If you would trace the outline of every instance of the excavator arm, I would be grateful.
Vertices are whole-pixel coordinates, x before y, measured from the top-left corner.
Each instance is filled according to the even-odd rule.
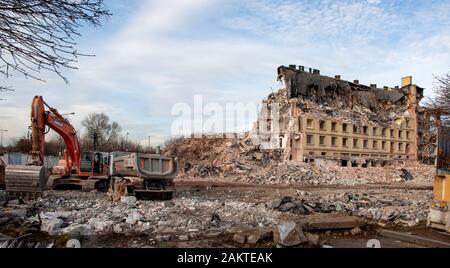
[[[63,175],[69,175],[73,168],[79,170],[80,164],[80,147],[76,132],[74,128],[67,119],[64,118],[56,109],[51,107],[43,100],[42,96],[34,96],[31,107],[31,114],[32,146],[31,157],[26,166],[10,165],[6,167],[5,176],[6,191],[10,194],[17,195],[36,193],[41,193],[44,189],[49,176],[48,170],[44,167],[46,126],[52,129],[62,137],[66,145],[65,156],[65,170]],[[47,106],[48,110],[45,109]]]
[[[80,147],[77,135],[75,130],[68,120],[63,117],[56,109],[51,107],[47,104],[45,102],[41,96],[35,96],[32,102],[31,117],[32,139],[32,148],[30,165],[43,165],[44,161],[45,135],[45,127],[47,126],[59,134],[63,139],[66,146],[65,157],[68,173],[73,167],[79,169],[80,155]],[[70,161],[68,160],[67,153],[70,157]],[[47,107],[47,112],[45,109]]]

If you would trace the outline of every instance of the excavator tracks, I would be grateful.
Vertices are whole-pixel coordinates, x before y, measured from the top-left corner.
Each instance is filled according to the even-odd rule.
[[[5,186],[8,196],[18,197],[27,199],[39,197],[45,189],[46,184],[50,175],[48,170],[43,166],[30,166],[8,165],[5,170]]]

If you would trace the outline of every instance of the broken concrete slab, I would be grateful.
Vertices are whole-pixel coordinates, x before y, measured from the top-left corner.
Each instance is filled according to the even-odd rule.
[[[63,221],[60,219],[55,218],[51,219],[47,219],[43,218],[42,220],[41,218],[41,225],[40,230],[44,232],[46,232],[51,235],[54,235],[60,232],[63,225]]]
[[[133,225],[137,223],[136,222],[144,219],[144,216],[140,213],[136,211],[132,210],[128,215],[126,219],[126,223]]]
[[[137,200],[138,199],[134,196],[122,196],[120,199],[121,202],[127,204],[129,206],[131,206],[135,204]]]
[[[282,222],[280,223],[279,223],[274,234],[274,241],[279,244],[283,246],[289,247],[296,246],[302,244],[307,243],[308,241],[303,232],[301,227],[299,226],[294,222]]]

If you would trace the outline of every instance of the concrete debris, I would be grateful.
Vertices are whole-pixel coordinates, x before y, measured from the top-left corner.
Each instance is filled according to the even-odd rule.
[[[217,213],[213,213],[211,219],[211,224],[213,224],[215,226],[219,226],[221,221],[221,220],[218,214]]]
[[[246,242],[246,235],[242,233],[236,233],[237,234],[234,234],[232,239],[234,239],[232,240],[238,243],[243,244]]]
[[[133,210],[128,215],[125,221],[126,221],[126,223],[133,225],[137,222],[143,219],[143,215],[142,214],[138,212]]]
[[[412,190],[393,190],[393,195],[384,194],[380,195],[377,191],[371,191],[360,193],[347,192],[343,191],[326,194],[305,196],[300,200],[290,197],[284,197],[266,202],[266,207],[278,211],[304,215],[314,213],[345,213],[379,221],[387,222],[391,222],[398,225],[406,226],[420,222],[424,222],[427,218],[429,201],[432,193]]]
[[[121,202],[127,204],[129,206],[131,206],[135,204],[137,200],[138,199],[134,196],[122,196],[121,198]]]
[[[396,165],[390,165],[388,161],[381,166],[367,168],[361,167],[342,167],[334,165],[324,165],[316,166],[308,163],[289,161],[284,161],[280,150],[263,150],[258,145],[254,145],[246,138],[223,139],[193,138],[177,140],[168,145],[166,153],[172,155],[178,155],[183,168],[176,180],[199,180],[211,178],[221,182],[280,185],[335,185],[352,186],[370,184],[390,184],[403,181],[409,185],[426,186],[432,185],[434,170],[433,166],[411,161]],[[248,143],[244,149],[240,149],[239,145],[244,141]],[[234,143],[232,147],[226,146],[230,143]],[[200,148],[207,150],[202,152]]]
[[[55,218],[47,219],[43,218],[41,222],[41,226],[40,230],[47,233],[51,235],[55,235],[61,231],[61,227],[63,226],[63,221],[60,219]]]
[[[414,179],[414,178],[411,173],[407,170],[403,168],[401,170],[402,174],[399,176],[406,181],[410,181]]]
[[[302,244],[309,242],[308,241],[301,228],[294,222],[283,222],[279,224],[274,235],[274,239],[276,243],[283,245],[281,246],[289,247],[296,246]]]
[[[355,236],[361,234],[362,232],[362,230],[358,227],[353,228],[350,232],[351,234]]]
[[[317,234],[315,234],[308,232],[305,233],[306,239],[307,239],[309,244],[314,247],[319,246],[320,242],[320,236]]]

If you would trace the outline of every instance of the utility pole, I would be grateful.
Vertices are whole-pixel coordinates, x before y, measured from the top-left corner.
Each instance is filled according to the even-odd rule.
[[[8,130],[4,129],[0,129],[0,134],[1,132],[0,137],[1,135],[0,142],[0,147],[3,148],[3,136],[4,132],[8,132]]]
[[[129,132],[126,132],[126,137],[125,148],[128,153],[128,138]]]

